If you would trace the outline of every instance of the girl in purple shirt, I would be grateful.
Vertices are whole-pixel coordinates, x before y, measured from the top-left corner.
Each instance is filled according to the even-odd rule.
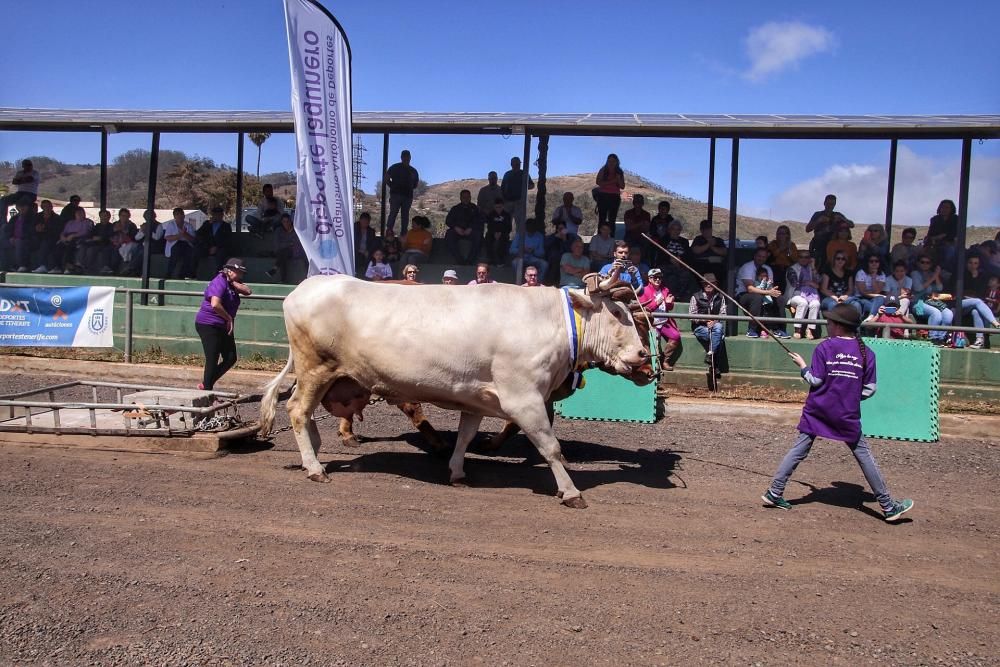
[[[797,353],[790,353],[810,387],[798,427],[799,434],[793,446],[784,457],[770,487],[761,498],[766,506],[789,510],[792,505],[782,497],[786,484],[796,467],[807,457],[816,436],[843,441],[850,447],[881,507],[886,521],[895,522],[914,506],[912,499],[893,500],[861,430],[861,401],[871,397],[876,392],[876,359],[857,334],[862,318],[855,308],[847,304],[841,304],[822,314],[828,321],[829,337],[815,348],[810,365]]]
[[[251,295],[251,289],[242,282],[246,273],[246,268],[240,258],[230,258],[205,289],[203,302],[195,318],[196,329],[202,341],[205,359],[203,379],[198,388],[204,390],[212,390],[216,382],[230,369],[235,365],[237,358],[234,330],[234,320],[240,305],[240,295]]]

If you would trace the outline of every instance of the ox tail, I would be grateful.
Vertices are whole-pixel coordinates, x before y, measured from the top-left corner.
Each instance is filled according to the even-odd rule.
[[[293,358],[290,353],[288,360],[282,371],[264,387],[264,394],[261,401],[259,422],[260,426],[260,433],[261,437],[266,437],[271,431],[273,425],[280,386],[286,376],[293,368]]]

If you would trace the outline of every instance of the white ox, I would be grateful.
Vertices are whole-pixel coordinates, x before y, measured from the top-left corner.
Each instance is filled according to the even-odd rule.
[[[574,508],[587,506],[569,476],[546,410],[546,400],[572,371],[591,366],[627,377],[639,385],[653,380],[648,354],[628,308],[605,295],[548,288],[527,289],[503,283],[465,287],[431,285],[415,287],[364,282],[347,276],[316,276],[303,281],[284,301],[284,314],[291,357],[282,372],[266,386],[260,414],[262,434],[271,432],[280,383],[294,366],[298,383],[286,406],[309,480],[330,481],[316,456],[321,442],[312,415],[319,404],[340,418],[360,414],[372,393],[393,402],[426,402],[461,413],[455,450],[449,464],[452,484],[464,483],[464,455],[484,416],[499,417],[518,424],[552,468],[563,503]],[[577,331],[576,355],[570,343]]]

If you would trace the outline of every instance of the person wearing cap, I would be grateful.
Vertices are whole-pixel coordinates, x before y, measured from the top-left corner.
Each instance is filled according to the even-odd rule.
[[[204,292],[204,298],[195,318],[196,329],[202,342],[205,359],[202,382],[197,388],[211,391],[220,378],[236,364],[237,356],[234,329],[235,318],[240,306],[241,296],[249,296],[253,291],[243,282],[247,270],[242,260],[238,258],[230,258],[224,264],[216,276],[209,283]]]
[[[454,269],[448,269],[444,271],[442,278],[442,284],[449,285],[459,285],[459,277],[457,273]]]
[[[661,364],[664,370],[674,371],[674,362],[681,352],[681,337],[676,321],[661,314],[654,314],[652,320],[653,327],[659,334],[658,338]],[[649,283],[638,291],[638,299],[641,306],[648,311],[656,311],[660,313],[673,310],[675,303],[675,297],[663,283],[663,277],[662,270],[658,268],[651,268],[648,273]]]
[[[222,268],[225,258],[228,254],[232,232],[231,224],[223,219],[225,209],[219,205],[212,207],[209,220],[204,223],[198,230],[196,236],[196,247],[198,260],[206,256],[212,261],[214,270],[218,271]]]
[[[691,319],[692,330],[696,338],[706,350],[705,363],[714,368],[717,377],[728,370],[728,363],[724,344],[725,330],[723,321],[714,319],[715,316],[727,316],[727,302],[718,289],[716,275],[710,272],[703,274],[702,289],[691,297],[689,305],[689,314],[707,316],[703,319]]]
[[[803,380],[809,385],[809,391],[798,427],[799,435],[779,466],[770,486],[761,497],[765,506],[787,510],[793,507],[783,496],[787,482],[797,467],[808,455],[817,437],[843,441],[851,450],[875,496],[887,522],[896,522],[914,506],[911,499],[894,500],[861,431],[861,402],[875,394],[877,380],[875,355],[858,336],[862,317],[852,305],[840,304],[822,314],[828,321],[829,337],[815,347],[810,365],[797,353],[788,354],[800,368]]]

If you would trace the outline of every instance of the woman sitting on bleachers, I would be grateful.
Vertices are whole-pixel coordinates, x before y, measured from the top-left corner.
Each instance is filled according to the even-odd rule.
[[[822,297],[821,306],[824,311],[829,310],[841,303],[848,303],[861,312],[861,308],[853,294],[854,290],[854,277],[846,267],[847,257],[843,251],[838,251],[832,258],[831,266],[824,271],[821,278],[820,291]]]
[[[922,254],[916,261],[917,268],[910,273],[913,304],[913,313],[919,322],[926,322],[932,327],[938,325],[950,326],[953,321],[953,312],[946,303],[937,298],[944,290],[941,275],[941,267],[934,264],[930,254]],[[928,337],[932,343],[939,346],[947,344],[948,334],[943,330],[930,329]]]
[[[855,276],[855,293],[863,316],[870,316],[877,313],[879,309],[883,304],[885,299],[885,289],[886,277],[881,268],[882,260],[876,255],[871,255],[866,259],[864,268],[859,268]]]

